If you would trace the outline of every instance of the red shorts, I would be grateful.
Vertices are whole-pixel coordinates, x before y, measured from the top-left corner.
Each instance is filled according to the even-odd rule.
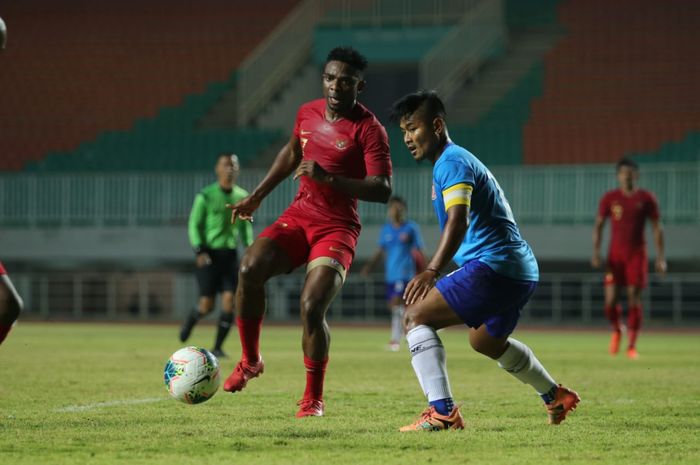
[[[629,286],[633,286],[641,289],[646,287],[647,283],[648,267],[647,254],[643,251],[632,254],[631,256],[619,257],[611,254],[608,258],[607,270],[604,281],[604,285]]]
[[[3,266],[2,262],[0,262],[0,275],[8,274],[6,272],[6,271]]]
[[[336,260],[348,271],[353,259],[360,231],[356,227],[346,224],[334,222],[322,222],[311,220],[301,211],[292,205],[272,224],[266,228],[260,233],[259,237],[266,237],[271,239],[286,252],[290,259],[294,268],[320,257],[328,257]]]

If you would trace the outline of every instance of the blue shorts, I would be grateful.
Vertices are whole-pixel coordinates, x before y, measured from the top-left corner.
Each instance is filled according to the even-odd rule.
[[[495,272],[488,266],[478,260],[471,260],[458,269],[437,282],[436,287],[446,301],[467,326],[477,328],[485,323],[488,333],[492,336],[498,338],[511,334],[517,325],[522,309],[532,295],[537,285],[536,281],[517,280],[505,277]]]
[[[392,282],[386,282],[386,299],[391,300],[395,297],[402,297],[405,289],[407,285],[407,281],[400,280]]]

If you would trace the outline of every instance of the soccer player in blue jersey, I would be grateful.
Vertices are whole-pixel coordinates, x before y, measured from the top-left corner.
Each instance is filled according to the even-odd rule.
[[[464,420],[459,407],[454,405],[446,368],[445,350],[436,330],[453,325],[466,324],[469,328],[469,340],[473,349],[497,361],[499,366],[522,382],[533,387],[545,402],[549,424],[559,424],[580,400],[577,393],[558,384],[545,369],[528,346],[510,336],[517,324],[521,310],[534,292],[539,278],[538,265],[530,247],[521,237],[510,207],[497,181],[483,163],[467,150],[453,143],[448,134],[444,105],[435,92],[420,91],[405,96],[393,105],[392,119],[399,122],[405,142],[415,161],[428,160],[433,166],[432,200],[442,232],[436,252],[425,269],[410,281],[405,290],[407,339],[414,369],[430,405],[416,422],[400,428],[400,431],[429,431],[464,428]],[[452,259],[460,267],[440,280],[440,272]]]
[[[419,227],[415,222],[406,219],[406,212],[407,208],[405,200],[398,196],[394,196],[389,199],[388,206],[388,220],[381,229],[378,243],[379,247],[375,253],[362,269],[362,274],[366,276],[381,258],[385,256],[385,275],[387,302],[391,313],[391,337],[388,347],[390,351],[398,351],[400,347],[400,342],[403,337],[403,314],[405,309],[402,297],[406,286],[420,268],[424,260],[422,251],[424,247]]]

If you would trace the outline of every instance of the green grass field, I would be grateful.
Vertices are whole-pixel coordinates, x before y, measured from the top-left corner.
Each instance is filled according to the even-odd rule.
[[[162,370],[169,355],[180,346],[175,326],[147,326],[41,323],[18,324],[0,350],[0,464],[40,464],[364,464],[653,464],[700,463],[700,341],[697,334],[642,333],[638,362],[607,356],[607,333],[518,331],[516,337],[530,345],[557,380],[577,390],[583,399],[578,409],[560,427],[547,426],[544,410],[535,392],[468,348],[464,330],[443,331],[454,395],[462,405],[468,429],[441,433],[398,433],[396,428],[414,419],[426,403],[413,373],[407,351],[392,353],[384,351],[388,330],[335,328],[326,383],[326,417],[297,420],[294,415],[305,384],[298,327],[265,327],[261,346],[266,362],[266,374],[251,381],[245,391],[234,395],[221,391],[208,403],[192,406],[170,400],[162,381]],[[213,327],[197,327],[191,342],[208,347],[213,339]],[[227,343],[231,354],[239,353],[236,333]],[[235,360],[222,360],[222,375],[230,373]]]

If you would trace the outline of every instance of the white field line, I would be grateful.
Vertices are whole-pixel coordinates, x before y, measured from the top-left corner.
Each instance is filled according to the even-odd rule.
[[[162,396],[163,397],[158,397],[138,399],[128,399],[115,401],[103,402],[81,405],[73,405],[54,409],[53,412],[60,413],[67,413],[80,412],[98,409],[100,408],[107,407],[130,405],[152,403],[168,400],[170,397]]]

